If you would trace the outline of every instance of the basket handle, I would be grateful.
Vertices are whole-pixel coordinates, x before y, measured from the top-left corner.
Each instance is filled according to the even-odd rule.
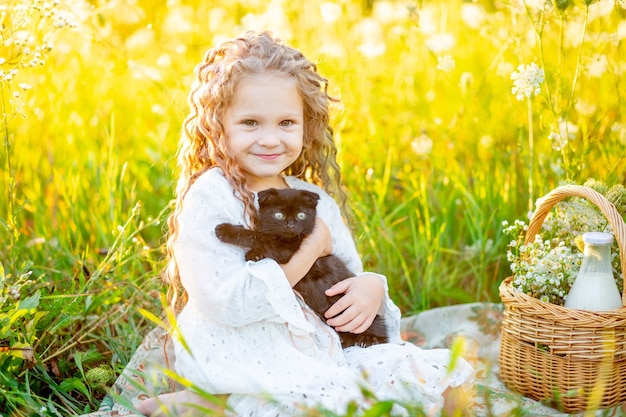
[[[556,188],[543,197],[538,199],[536,203],[536,209],[529,223],[525,238],[525,243],[530,243],[534,241],[536,235],[540,230],[545,218],[555,204],[568,197],[579,197],[586,198],[598,206],[603,214],[608,220],[613,229],[614,235],[620,250],[621,272],[622,281],[626,284],[626,252],[624,244],[626,243],[626,225],[613,203],[609,202],[604,196],[591,188],[578,185],[565,185]],[[624,285],[624,290],[622,295],[623,305],[625,305],[626,297],[626,285]]]

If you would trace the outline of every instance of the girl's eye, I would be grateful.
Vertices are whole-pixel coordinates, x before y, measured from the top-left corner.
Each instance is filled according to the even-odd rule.
[[[293,123],[293,121],[289,120],[285,120],[280,122],[280,125],[284,127],[288,127],[292,125]]]
[[[284,214],[281,212],[276,212],[274,215],[275,218],[279,220],[282,220],[284,218]]]
[[[250,126],[251,127],[256,125],[256,122],[253,120],[245,120],[241,123],[246,126]]]
[[[297,214],[296,217],[299,220],[304,220],[306,218],[306,214],[302,212],[301,212]]]

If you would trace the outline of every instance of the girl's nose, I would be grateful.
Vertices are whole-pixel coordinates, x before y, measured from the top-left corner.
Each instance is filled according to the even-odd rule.
[[[269,147],[276,146],[280,143],[280,139],[277,131],[273,129],[266,129],[261,132],[261,135],[257,141],[260,145]]]

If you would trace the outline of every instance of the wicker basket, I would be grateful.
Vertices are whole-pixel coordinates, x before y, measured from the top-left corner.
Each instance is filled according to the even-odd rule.
[[[626,308],[600,312],[578,310],[540,301],[512,288],[512,276],[503,281],[500,287],[500,295],[505,307],[501,329],[500,370],[502,380],[509,388],[535,400],[545,401],[550,405],[568,413],[612,407],[626,402]],[[620,248],[622,280],[626,272],[626,225],[614,205],[593,189],[583,186],[567,185],[555,189],[539,200],[525,236],[526,243],[532,242],[547,215],[556,203],[568,197],[582,197],[588,199],[598,206],[613,228],[614,235]],[[626,300],[626,293],[621,300]]]

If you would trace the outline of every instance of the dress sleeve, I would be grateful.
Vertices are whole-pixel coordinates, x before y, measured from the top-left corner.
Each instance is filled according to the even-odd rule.
[[[183,208],[179,216],[178,235],[173,248],[182,283],[188,295],[188,302],[214,322],[225,326],[238,327],[262,321],[286,322],[293,333],[300,334],[308,333],[314,329],[307,321],[288,281],[281,267],[273,259],[264,259],[257,262],[245,261],[246,249],[222,242],[216,237],[215,227],[221,223],[244,224],[243,204],[234,195],[231,187],[220,172],[211,169],[198,179],[189,190],[183,201]]]
[[[364,272],[361,258],[357,250],[355,242],[349,229],[345,223],[342,216],[341,211],[335,200],[322,190],[314,185],[302,182],[301,187],[317,193],[321,196],[318,205],[318,215],[322,218],[329,228],[331,232],[333,240],[333,254],[337,256],[344,261],[350,270],[357,276],[367,274],[372,274],[378,276],[381,280],[385,289],[385,296],[379,314],[384,317],[388,330],[390,341],[394,343],[401,343],[400,328],[401,313],[399,309],[389,296],[388,281],[386,277],[380,274],[369,272]]]

